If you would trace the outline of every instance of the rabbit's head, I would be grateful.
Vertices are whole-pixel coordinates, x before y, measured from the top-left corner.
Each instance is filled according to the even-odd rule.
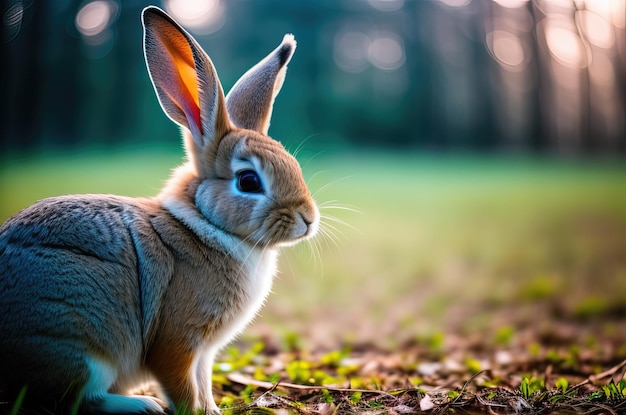
[[[211,224],[243,240],[262,246],[290,244],[311,236],[317,231],[320,214],[308,189],[298,162],[276,141],[267,136],[273,102],[283,83],[287,65],[297,45],[292,35],[286,35],[277,48],[240,78],[226,98],[211,60],[194,39],[165,13],[158,8],[150,7],[144,11],[144,50],[149,73],[163,110],[173,121],[182,126],[188,162],[177,170],[159,197],[165,200],[186,203],[187,209],[192,205]]]

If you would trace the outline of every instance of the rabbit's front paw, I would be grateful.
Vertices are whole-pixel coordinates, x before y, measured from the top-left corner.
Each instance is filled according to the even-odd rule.
[[[133,396],[133,398],[139,399],[145,402],[146,414],[154,415],[169,414],[173,413],[168,407],[167,403],[155,397],[147,396]]]
[[[86,413],[111,414],[118,414],[122,413],[127,414],[164,415],[170,413],[166,403],[157,398],[146,396],[127,396],[112,394],[104,394],[84,401],[83,406]]]

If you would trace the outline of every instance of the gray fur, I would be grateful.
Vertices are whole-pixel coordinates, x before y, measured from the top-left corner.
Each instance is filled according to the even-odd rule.
[[[273,101],[296,43],[290,37],[236,86],[228,111],[221,86],[210,59],[193,38],[160,9],[151,7],[144,9],[146,63],[158,97],[165,113],[182,126],[187,158],[155,198],[132,198],[109,195],[71,195],[44,199],[16,214],[0,227],[0,386],[7,385],[10,400],[26,385],[26,404],[65,412],[78,402],[85,413],[162,413],[178,410],[219,412],[211,392],[211,373],[214,355],[249,323],[270,291],[279,247],[314,236],[319,223],[319,213],[296,160],[276,141],[262,134],[268,124]],[[248,194],[237,186],[241,165],[263,177],[263,192]],[[147,378],[158,381],[158,396],[132,396],[129,389]],[[246,123],[255,129],[241,129],[230,119],[229,109]]]

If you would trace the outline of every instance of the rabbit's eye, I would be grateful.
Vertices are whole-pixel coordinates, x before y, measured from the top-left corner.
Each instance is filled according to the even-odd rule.
[[[237,173],[237,186],[239,190],[245,193],[261,193],[263,190],[262,184],[260,178],[256,172],[252,170],[245,170]]]

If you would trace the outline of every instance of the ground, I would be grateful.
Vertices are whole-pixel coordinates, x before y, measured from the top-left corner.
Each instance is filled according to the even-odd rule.
[[[341,349],[324,353],[300,349],[298,337],[292,335],[281,344],[274,344],[271,337],[255,343],[243,342],[225,352],[216,367],[214,379],[223,408],[235,408],[239,410],[261,407],[280,408],[288,413],[344,414],[349,413],[412,413],[427,411],[438,413],[454,409],[479,413],[621,413],[626,410],[626,368],[623,321],[614,322],[619,332],[598,334],[596,321],[562,322],[557,332],[545,332],[529,327],[517,333],[509,329],[500,329],[491,340],[473,336],[438,335],[405,343],[389,350],[382,349],[372,344],[344,344]],[[583,334],[589,341],[579,345],[577,332]]]
[[[349,413],[400,413],[458,411],[486,413],[624,413],[626,409],[626,210],[626,169],[620,161],[561,160],[506,156],[435,156],[368,153],[318,156],[297,155],[323,215],[324,229],[314,241],[287,249],[281,254],[280,272],[265,308],[243,337],[220,355],[214,378],[218,402],[232,413],[269,407],[279,412],[336,414]],[[167,152],[137,153],[116,153],[60,155],[8,160],[0,165],[0,192],[13,195],[0,201],[0,220],[42,197],[65,193],[94,192],[141,195],[155,194],[180,155]]]

